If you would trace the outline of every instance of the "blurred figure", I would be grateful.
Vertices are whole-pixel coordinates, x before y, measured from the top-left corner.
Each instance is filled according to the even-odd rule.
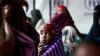
[[[4,40],[0,42],[1,43],[2,43],[0,46],[0,55],[3,56],[37,56],[37,47],[39,43],[39,36],[37,32],[35,30],[30,24],[26,23],[27,17],[23,9],[23,7],[25,4],[27,8],[28,6],[28,5],[26,1],[24,0],[2,0],[3,2],[2,1],[3,5],[2,3],[3,7],[2,5],[3,9],[3,17],[4,23],[3,21],[4,25],[5,31],[6,34]],[[8,52],[11,50],[13,52]],[[11,49],[8,48],[13,48]]]
[[[65,52],[66,56],[72,56],[75,48],[78,46],[76,45],[80,45],[76,42],[81,42],[79,41],[84,39],[83,34],[80,33],[76,27],[73,20],[72,19],[72,18],[67,8],[68,7],[66,7],[63,5],[59,5],[57,9],[57,14],[52,18],[50,22],[52,22],[59,26],[60,26],[60,27],[62,30],[64,37],[65,38],[61,38],[65,40],[63,40],[64,44]]]
[[[42,15],[40,11],[41,10],[36,9],[36,10],[33,11],[32,9],[31,14],[33,17],[33,21],[32,25],[35,29],[36,27],[36,30],[38,30],[43,23],[44,25],[44,19],[43,21]],[[37,29],[37,28],[38,28],[38,29]]]
[[[92,40],[90,41],[84,41],[76,50],[74,54],[74,56],[100,56],[100,42],[99,42]]]
[[[64,48],[66,56],[73,56],[73,53],[77,47],[81,42],[81,40],[78,36],[75,29],[73,27],[69,26],[65,26],[62,30],[62,37],[64,38],[62,38],[64,46]]]
[[[62,29],[66,26],[70,26],[74,28],[75,29],[77,34],[80,38],[83,37],[82,40],[84,37],[82,36],[84,35],[80,33],[76,27],[73,20],[72,19],[72,18],[67,8],[68,7],[66,7],[63,5],[59,5],[57,9],[57,13],[51,20],[51,22],[55,23],[56,25],[60,26],[61,30]]]
[[[88,40],[95,39],[100,41],[100,5],[98,5],[94,8],[93,19],[93,24],[89,33],[86,39]]]
[[[38,47],[38,56],[49,56],[50,55],[50,56],[64,56],[64,52],[63,53],[64,49],[63,49],[63,46],[61,41],[61,36],[59,36],[59,34],[58,35],[56,34],[56,26],[53,24],[52,23],[48,23],[42,26],[41,30],[40,30],[40,43],[39,43],[39,47]],[[60,35],[62,35],[60,34]],[[58,32],[59,33],[59,32]],[[57,36],[56,35],[57,35]],[[59,36],[59,37],[58,36]]]

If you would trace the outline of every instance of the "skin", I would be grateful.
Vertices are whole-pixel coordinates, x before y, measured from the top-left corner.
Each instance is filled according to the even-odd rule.
[[[84,43],[86,44],[81,44],[77,49],[74,55],[75,56],[100,56],[100,46],[98,46],[90,44]]]
[[[31,25],[32,25],[32,21],[31,18],[28,17],[26,21],[26,23],[30,24]]]
[[[55,35],[54,33],[56,32],[53,30],[50,31],[52,32],[46,32],[45,29],[42,28],[40,31],[40,42],[44,42],[46,44],[50,44],[52,41]]]
[[[66,11],[62,8],[58,8],[57,10],[57,14],[60,14],[65,12]]]

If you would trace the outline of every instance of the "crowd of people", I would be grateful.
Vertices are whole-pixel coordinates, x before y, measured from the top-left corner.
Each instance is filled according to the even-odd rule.
[[[23,8],[24,5],[28,11],[28,3],[24,0],[2,0],[2,3],[0,5],[0,23],[1,21],[0,28],[0,56],[100,56],[100,5],[98,5],[94,8],[93,17],[93,24],[91,29],[89,33],[90,34],[84,34],[80,32],[79,31],[75,25],[73,20],[66,6],[62,5],[59,5],[57,9],[56,15],[52,18],[51,19],[51,20],[46,23],[44,23],[44,19],[43,21],[41,13],[39,10],[35,10],[35,14],[33,13],[34,11],[32,11],[32,15],[34,15],[37,17],[32,19],[28,17],[27,17]],[[36,28],[36,24],[38,23],[38,25]]]

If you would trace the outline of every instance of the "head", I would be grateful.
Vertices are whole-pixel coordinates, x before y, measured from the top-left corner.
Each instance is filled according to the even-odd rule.
[[[32,26],[35,28],[36,25],[41,18],[42,20],[42,15],[40,11],[41,10],[35,9],[37,10],[32,10],[31,13],[33,19],[32,22]],[[33,17],[33,15],[34,15],[34,16]]]
[[[94,41],[86,41],[84,42],[77,48],[75,53],[74,56],[100,56],[100,42]]]
[[[36,9],[36,10],[33,11],[32,9],[31,14],[34,15],[35,15],[35,19],[42,19],[42,15],[40,11],[41,10]]]
[[[46,45],[47,44],[50,44],[53,40],[55,37],[55,33],[56,35],[55,31],[56,29],[54,24],[46,24],[44,25],[43,25],[40,31],[40,41],[44,41]]]
[[[94,29],[93,27],[94,37],[100,37],[100,5],[96,5],[98,6],[95,6],[93,16],[93,25]]]
[[[11,16],[16,16],[15,18],[18,17],[18,16],[21,17],[18,15],[25,15],[23,10],[23,6],[25,6],[28,10],[28,4],[26,0],[2,0],[2,6],[4,14],[4,16],[10,17]],[[5,12],[6,10],[6,14]],[[17,16],[15,15],[17,14]]]
[[[24,21],[25,22],[27,18],[27,17],[22,7],[23,6],[17,5],[13,4],[15,5],[5,5],[3,9],[4,10],[4,14],[2,15],[4,15],[4,19],[7,20],[8,23],[12,25],[12,26],[16,28],[17,27],[22,27],[18,25],[22,25]],[[17,26],[16,27],[16,25],[17,25]]]
[[[68,11],[66,7],[63,5],[59,5],[57,9],[57,14],[66,13]]]
[[[6,39],[8,42],[12,42],[12,43],[15,43],[13,42],[14,40],[13,39],[16,37],[14,36],[14,32],[12,31],[12,28],[10,27],[11,25],[15,25],[17,27],[18,25],[15,24],[17,22],[18,23],[18,21],[15,20],[18,19],[17,17],[19,17],[19,14],[21,14],[21,12],[18,10],[19,8],[18,7],[20,7],[22,9],[22,6],[25,6],[28,7],[28,5],[27,2],[25,0],[0,0],[0,17],[2,16],[2,18],[0,18],[0,21],[2,25],[0,25],[0,44],[2,42],[4,43],[4,41]],[[14,14],[16,17],[14,17]],[[19,11],[20,13],[17,12]],[[8,41],[9,39],[10,41]],[[2,19],[2,22],[1,22]],[[14,11],[14,10],[16,10]],[[14,12],[16,12],[14,13]],[[15,19],[15,18],[17,18]],[[1,15],[2,14],[2,15]]]
[[[94,11],[94,18],[97,17],[99,25],[100,23],[100,5],[96,5],[98,6],[95,6]]]
[[[95,6],[94,10],[99,13],[100,13],[100,5],[96,5],[98,6]]]
[[[18,5],[22,6],[26,6],[27,10],[28,8],[28,4],[26,0],[3,0],[1,1],[2,5],[2,6],[9,5],[17,4]]]

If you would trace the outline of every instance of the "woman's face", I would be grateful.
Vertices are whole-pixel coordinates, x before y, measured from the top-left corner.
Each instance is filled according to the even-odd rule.
[[[64,13],[64,9],[60,8],[57,9],[57,14],[59,14]]]

